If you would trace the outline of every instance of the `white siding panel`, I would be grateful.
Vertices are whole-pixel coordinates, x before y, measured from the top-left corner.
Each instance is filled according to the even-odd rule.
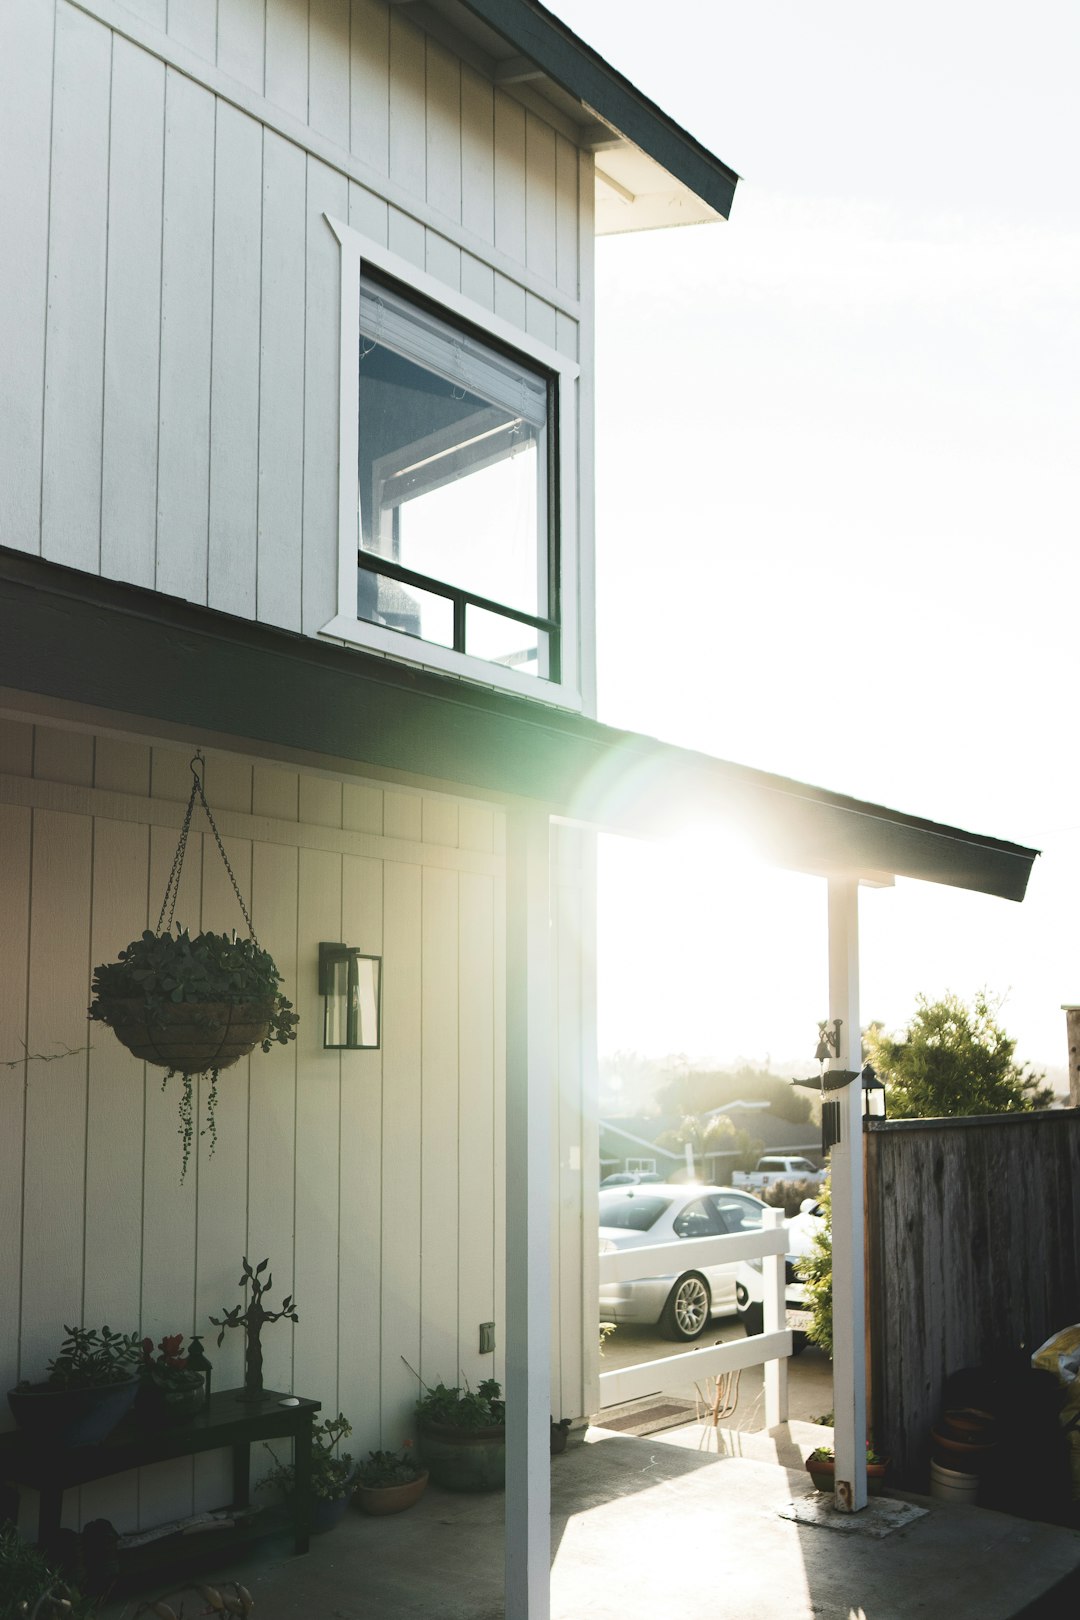
[[[340,333],[339,318],[341,259],[338,244],[322,215],[343,218],[348,210],[348,185],[343,176],[309,158],[307,209],[303,525],[302,629],[312,636],[336,613],[338,574],[338,489]]]
[[[253,785],[252,808],[253,814],[291,821],[298,820],[299,779],[297,771],[256,765],[253,772]]]
[[[389,44],[390,10],[381,0],[352,0],[350,93],[351,97],[351,150],[376,170],[388,173],[389,157]]]
[[[361,783],[345,783],[343,790],[343,817],[342,824],[344,828],[381,834],[383,830],[383,795],[381,790]]]
[[[32,813],[28,808],[0,805],[0,841],[5,857],[0,863],[0,914],[5,919],[0,935],[0,1234],[0,1289],[9,1306],[0,1315],[0,1376],[7,1380],[4,1387],[11,1389],[21,1376],[37,1376],[41,1366],[22,1369],[19,1354],[20,1320],[20,1267],[22,1252],[23,1150],[26,1091],[32,1069],[35,1085],[46,1084],[50,1065],[23,1062],[26,1033],[31,864]],[[14,1425],[6,1411],[2,1414],[4,1430]]]
[[[298,926],[298,969],[295,1001],[301,1020],[298,1033],[300,1069],[297,1097],[296,1229],[296,1293],[300,1320],[295,1337],[295,1392],[320,1400],[331,1417],[338,1411],[337,1257],[339,1234],[339,1124],[341,1073],[338,1053],[322,1049],[317,973],[318,942],[341,937],[341,856],[319,851],[301,851]],[[283,1288],[289,1288],[283,1273],[278,1274]]]
[[[300,629],[301,544],[303,505],[303,455],[306,167],[304,155],[294,146],[267,131],[264,138],[261,378],[259,424],[259,507],[257,613],[260,620],[288,629]]]
[[[382,1429],[387,1435],[397,1435],[418,1394],[418,1385],[401,1358],[420,1371],[421,1333],[420,1309],[421,1179],[419,1144],[421,1123],[421,867],[392,861],[384,872],[384,947],[386,971],[383,992],[383,1187],[393,1189],[393,1219],[385,1221],[382,1234]]]
[[[166,29],[167,19],[168,0],[125,0],[128,9],[141,19],[162,31]]]
[[[104,1023],[88,1023],[90,1041],[87,1146],[85,1308],[87,1322],[140,1325],[141,1213],[145,1065],[130,1055]],[[116,960],[120,951],[147,927],[149,832],[146,827],[99,818],[94,822],[93,857],[94,912],[91,933],[91,966]],[[187,1330],[190,1316],[184,1307],[182,1318],[170,1331]]]
[[[213,334],[208,542],[208,597],[210,605],[235,615],[254,618],[256,606],[260,348],[262,133],[259,125],[223,102],[218,105],[215,148]]]
[[[308,7],[302,0],[266,0],[265,91],[266,98],[305,123],[308,112]]]
[[[429,228],[425,233],[425,270],[444,285],[455,290],[460,290],[462,252],[457,246]]]
[[[463,872],[460,882],[460,928],[459,1099],[461,1115],[458,1161],[461,1265],[458,1308],[461,1338],[461,1367],[474,1385],[484,1378],[494,1376],[502,1357],[479,1356],[479,1323],[495,1320],[497,1346],[505,1339],[505,1321],[495,1308],[495,1232],[504,1198],[503,1186],[494,1180],[495,994],[494,984],[495,886],[489,877]]]
[[[53,63],[53,8],[34,0],[9,0],[0,10],[0,154],[0,220],[18,223],[18,229],[7,228],[0,260],[0,350],[4,357],[5,384],[0,393],[0,531],[6,545],[35,553],[40,547],[41,445],[48,256],[50,143]]]
[[[388,211],[388,245],[391,250],[421,270],[426,267],[426,243],[427,233],[424,226],[413,216],[391,206]]]
[[[440,44],[428,37],[426,44],[426,182],[428,203],[452,220],[460,222],[462,207],[462,94],[460,61]]]
[[[495,246],[523,265],[526,258],[526,212],[525,179],[526,173],[525,110],[520,104],[497,92],[494,101],[494,208]]]
[[[180,44],[195,52],[206,62],[214,62],[218,14],[218,0],[168,0],[168,33]],[[226,7],[232,0],[225,0]]]
[[[31,776],[33,771],[34,728],[29,723],[0,718],[0,772],[14,775]]]
[[[99,564],[103,347],[104,340],[111,33],[81,13],[65,6],[57,14],[48,308],[43,435],[42,518],[42,554],[50,560],[96,572]]]
[[[401,8],[392,8],[390,14],[389,136],[389,176],[419,198],[425,197],[426,183],[425,87],[426,65],[424,36],[401,15]]]
[[[350,132],[350,0],[309,0],[309,121],[311,128],[333,141],[344,149],[348,149]]]
[[[461,71],[461,177],[463,226],[484,242],[494,243],[494,92],[491,83],[464,64]]]
[[[557,315],[555,307],[531,293],[526,292],[526,322],[528,334],[552,348],[556,348],[558,337]]]
[[[461,263],[461,291],[486,310],[493,310],[495,297],[494,289],[495,273],[490,266],[470,254],[463,253]]]
[[[579,154],[577,148],[563,136],[556,135],[556,278],[559,289],[568,296],[576,298],[579,294]]]
[[[458,873],[427,867],[422,879],[422,953],[421,1244],[421,1376],[428,1384],[457,1382],[461,1350],[469,1344],[469,1332],[459,1344],[458,1319],[458,1168],[460,1123],[458,1100]]]
[[[206,602],[213,255],[214,98],[171,69],[167,74],[162,283],[157,589],[196,602]]]
[[[402,1441],[397,1429],[381,1430],[379,1407],[383,1225],[382,1142],[382,1051],[341,1053],[341,1209],[339,1269],[339,1332],[340,1402],[356,1428],[351,1451],[355,1457],[382,1445],[396,1450]],[[383,955],[382,908],[383,867],[380,861],[345,856],[342,865],[342,929],[345,940],[368,954]]]
[[[388,241],[388,203],[365,188],[351,182],[349,186],[349,209],[348,222],[355,229],[366,235],[380,245],[386,246]]]
[[[108,261],[102,461],[101,571],[105,576],[144,586],[153,586],[156,544],[161,240],[165,73],[162,63],[119,37],[114,42],[112,112],[109,176]]]
[[[526,291],[520,284],[497,272],[494,277],[494,310],[500,317],[523,330],[526,328]]]
[[[219,6],[217,32],[217,65],[221,70],[259,94],[264,92],[264,66],[266,46],[266,0],[226,0]]]
[[[302,822],[331,827],[342,827],[342,783],[332,778],[303,773],[300,779],[300,818]]]
[[[296,1109],[298,1041],[274,1044],[270,1052],[251,1059],[248,1131],[248,1203],[245,1251],[255,1264],[269,1256],[280,1293],[274,1293],[277,1302],[294,1288],[295,1260]],[[282,975],[285,996],[295,1004],[297,979],[297,909],[299,874],[299,851],[275,845],[255,844],[253,854],[251,903],[260,941],[274,959]],[[264,1341],[264,1377],[268,1388],[293,1390],[293,1326],[283,1322],[267,1332]],[[312,1031],[301,1024],[299,1039],[310,1044]]]
[[[35,733],[34,776],[40,779],[89,785],[93,779],[94,737],[88,733],[69,732],[58,727],[38,726]]]
[[[34,815],[31,888],[33,913],[29,937],[29,982],[27,1044],[31,1052],[52,1055],[70,1049],[72,1055],[27,1065],[22,1306],[22,1375],[33,1381],[44,1377],[47,1362],[58,1350],[65,1323],[83,1322],[83,1264],[87,1058],[86,996],[57,993],[57,986],[88,988],[91,885],[91,822],[85,818],[38,809]]]
[[[526,250],[528,267],[554,285],[556,279],[557,205],[556,136],[551,127],[533,113],[526,114]]]
[[[100,735],[95,738],[94,755],[94,785],[99,788],[144,796],[148,794],[150,785],[150,748],[146,745]]]

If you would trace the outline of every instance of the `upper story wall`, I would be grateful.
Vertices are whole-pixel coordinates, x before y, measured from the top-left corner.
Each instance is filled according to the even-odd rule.
[[[331,214],[571,360],[587,352],[592,223],[592,160],[562,131],[500,90],[382,0],[5,0],[0,17],[0,206],[6,249],[0,257],[0,344],[6,380],[0,401],[0,544],[291,630],[314,634],[336,613],[338,530],[339,247],[323,216]],[[578,554],[585,569],[592,549],[578,510]]]

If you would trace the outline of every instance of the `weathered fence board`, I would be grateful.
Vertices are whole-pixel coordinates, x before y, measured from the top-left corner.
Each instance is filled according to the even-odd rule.
[[[895,1482],[913,1489],[927,1488],[931,1423],[938,1416],[944,1379],[959,1368],[985,1364],[1025,1346],[1032,1350],[1060,1327],[1080,1321],[1080,1109],[971,1118],[872,1122],[866,1134],[867,1228],[874,1437],[892,1450]]]

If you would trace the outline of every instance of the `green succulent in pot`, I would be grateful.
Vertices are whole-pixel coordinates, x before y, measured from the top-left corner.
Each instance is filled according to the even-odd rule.
[[[48,1365],[48,1376],[44,1382],[21,1381],[8,1395],[9,1407],[18,1425],[50,1443],[76,1446],[98,1444],[129,1411],[138,1389],[137,1368],[140,1352],[137,1335],[114,1332],[105,1326],[100,1330],[65,1325],[66,1337],[57,1356]]]
[[[210,1136],[211,1154],[216,1143],[215,1111],[219,1073],[259,1046],[267,1053],[275,1043],[294,1039],[298,1016],[281,990],[282,978],[273,958],[251,938],[205,932],[193,937],[178,925],[175,932],[157,933],[148,930],[119,953],[118,960],[95,967],[89,1018],[105,1022],[137,1058],[166,1069],[162,1088],[175,1073],[182,1078],[179,1131],[183,1140],[183,1180],[194,1139],[194,1078],[204,1075],[209,1079],[204,1133]]]

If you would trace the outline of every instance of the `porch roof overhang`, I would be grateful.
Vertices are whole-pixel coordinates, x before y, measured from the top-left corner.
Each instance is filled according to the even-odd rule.
[[[539,702],[479,687],[352,649],[252,623],[139,588],[115,584],[0,547],[0,683],[10,707],[22,692],[136,719],[295,752],[317,763],[342,762],[378,775],[411,779],[453,792],[536,803],[553,816],[606,831],[661,838],[715,819],[736,829],[763,859],[798,870],[869,877],[898,874],[1021,901],[1037,850],[950,827],[606,725]]]
[[[471,58],[496,84],[527,104],[537,104],[567,122],[578,144],[594,152],[596,171],[596,231],[599,235],[727,219],[739,177],[537,0],[396,0],[419,25]]]

